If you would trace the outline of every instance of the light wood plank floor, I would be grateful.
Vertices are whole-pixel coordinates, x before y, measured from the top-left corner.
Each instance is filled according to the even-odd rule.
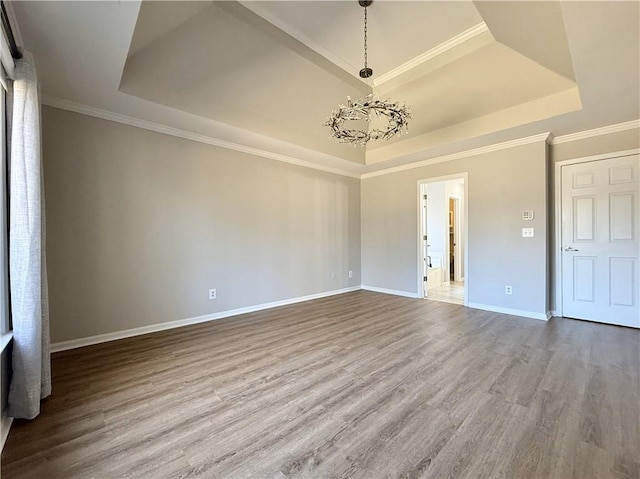
[[[452,281],[447,285],[441,286],[428,290],[428,298],[426,299],[464,305],[464,282],[456,282]]]
[[[53,355],[54,395],[44,403],[42,415],[33,421],[15,422],[2,457],[2,478],[207,478],[388,477],[623,478],[640,476],[640,331],[566,319],[545,322],[469,309],[456,305],[361,291]]]

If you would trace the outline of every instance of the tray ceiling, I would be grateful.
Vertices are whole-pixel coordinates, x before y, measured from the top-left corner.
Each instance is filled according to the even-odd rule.
[[[636,2],[544,2],[440,1],[400,2],[377,0],[369,10],[370,64],[374,69],[374,82],[365,83],[356,77],[362,61],[362,10],[355,1],[278,2],[12,2],[26,48],[34,53],[45,96],[53,105],[78,104],[238,144],[354,172],[362,172],[548,131],[558,135],[636,119],[640,116],[640,4]],[[409,136],[363,149],[334,143],[321,124],[336,105],[350,96],[361,96],[374,89],[381,96],[405,101],[414,109]]]
[[[483,21],[471,2],[376,2],[370,9],[370,64],[388,78],[391,86],[352,78],[362,52],[358,39],[362,34],[362,8],[352,2],[217,2],[205,6],[191,2],[182,5],[145,2],[141,8],[120,87],[120,91],[160,104],[334,155],[362,164],[372,163],[361,150],[338,144],[328,137],[323,121],[335,105],[378,89],[395,99],[406,101],[414,111],[409,134],[384,144],[374,142],[366,146],[368,150],[390,145],[492,114],[496,112],[576,88],[571,69],[551,58],[549,63],[559,67],[554,71],[496,40],[486,28],[456,44],[450,41]],[[508,122],[493,122],[496,129],[517,126],[531,119],[525,116],[511,116]],[[557,105],[537,104],[538,120],[558,113]],[[396,75],[392,73],[426,52],[439,52]],[[562,21],[546,29],[566,45]],[[500,29],[504,42],[522,38],[509,29]],[[575,94],[562,113],[580,108],[579,98]],[[489,9],[490,22],[500,25],[511,17],[493,15]],[[561,18],[559,10],[545,11],[545,18]],[[529,50],[546,59],[544,45]],[[459,129],[458,138],[463,139],[468,130]],[[387,158],[378,156],[376,162]]]

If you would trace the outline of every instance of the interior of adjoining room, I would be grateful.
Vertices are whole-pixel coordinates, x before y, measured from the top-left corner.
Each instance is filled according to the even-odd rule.
[[[420,221],[421,240],[423,252],[419,257],[424,264],[423,275],[423,298],[465,305],[465,256],[466,252],[465,243],[467,221],[465,212],[466,196],[465,177],[444,180],[434,179],[421,181],[419,185],[420,193],[419,197],[421,214]]]

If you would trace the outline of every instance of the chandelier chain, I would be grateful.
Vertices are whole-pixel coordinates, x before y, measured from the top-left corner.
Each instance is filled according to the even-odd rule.
[[[367,18],[368,20],[367,13],[367,8],[365,5],[364,10],[364,65],[365,69],[366,69],[368,65],[367,64],[368,57],[367,52]]]

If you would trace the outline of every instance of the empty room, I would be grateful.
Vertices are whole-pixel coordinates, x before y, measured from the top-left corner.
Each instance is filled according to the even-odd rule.
[[[640,1],[351,0],[335,1],[1,1],[0,61],[2,155],[0,251],[1,380],[0,465],[2,479],[376,478],[640,478]]]

